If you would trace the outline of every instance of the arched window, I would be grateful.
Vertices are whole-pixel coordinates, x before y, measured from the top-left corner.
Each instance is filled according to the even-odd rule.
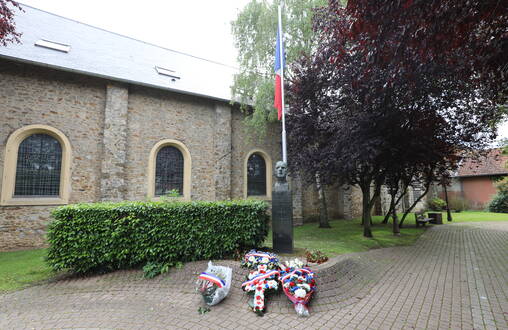
[[[67,204],[70,196],[70,168],[72,156],[71,146],[66,136],[59,130],[46,125],[30,125],[21,128],[12,133],[7,140],[3,170],[3,179],[1,189],[0,205],[56,205]]]
[[[189,151],[183,143],[179,141],[170,139],[165,139],[155,144],[150,153],[148,164],[148,187],[147,198],[155,198],[169,194],[173,190],[177,191],[182,199],[187,200],[191,200],[191,157]]]
[[[272,163],[268,154],[260,149],[254,149],[247,153],[244,164],[244,197],[258,197],[264,199],[271,199],[272,171]]]
[[[254,152],[249,158],[247,164],[247,196],[265,196],[267,191],[266,180],[266,164],[264,158],[260,155]]]
[[[184,159],[181,151],[173,146],[165,146],[160,149],[157,154],[156,161],[155,186],[155,196],[160,196],[165,195],[173,191],[178,191],[179,195],[183,195],[184,169]]]
[[[60,190],[61,163],[62,161],[62,149],[58,140],[47,134],[33,134],[23,140],[23,142],[19,145],[16,170],[14,197],[37,196],[59,196]]]

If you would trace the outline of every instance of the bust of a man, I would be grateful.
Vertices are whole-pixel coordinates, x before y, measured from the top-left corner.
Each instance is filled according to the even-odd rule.
[[[282,161],[278,161],[275,166],[275,176],[277,180],[275,184],[275,191],[289,190],[289,187],[287,181],[287,175],[288,171],[286,163]]]

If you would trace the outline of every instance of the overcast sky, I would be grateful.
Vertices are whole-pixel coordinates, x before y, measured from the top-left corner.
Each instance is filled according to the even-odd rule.
[[[20,0],[21,3],[101,28],[171,49],[187,53],[236,67],[236,50],[233,45],[233,39],[231,35],[231,21],[235,19],[239,11],[247,4],[249,0],[147,0],[141,1],[123,0]],[[501,126],[499,133],[501,137],[508,138],[508,122]]]
[[[114,32],[171,49],[187,53],[226,64],[236,66],[236,50],[233,45],[230,22],[235,19],[238,13],[249,0],[147,0],[141,1],[121,0],[17,0],[21,3],[69,18]]]

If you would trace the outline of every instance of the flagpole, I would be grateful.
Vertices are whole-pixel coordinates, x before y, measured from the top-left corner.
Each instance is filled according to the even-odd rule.
[[[281,60],[281,90],[282,112],[282,152],[283,162],[287,163],[287,153],[286,140],[285,119],[285,112],[284,89],[284,68],[285,60],[283,57],[283,44],[282,21],[282,16],[281,11],[282,13],[281,4],[278,7],[278,22],[279,44],[279,57]]]

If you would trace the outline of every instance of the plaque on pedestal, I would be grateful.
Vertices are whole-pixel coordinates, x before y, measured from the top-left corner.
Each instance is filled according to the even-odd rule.
[[[287,164],[279,160],[276,165],[275,171],[276,181],[272,191],[272,218],[273,248],[276,253],[293,253],[293,213],[291,192],[286,178],[287,176]]]

